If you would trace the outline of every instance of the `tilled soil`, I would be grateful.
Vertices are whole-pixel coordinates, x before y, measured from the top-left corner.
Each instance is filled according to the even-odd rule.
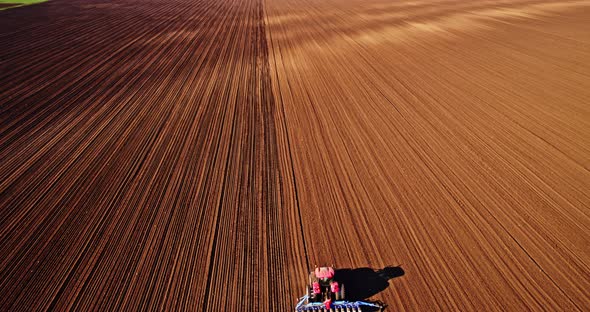
[[[392,310],[587,310],[590,305],[590,70],[590,1],[509,1],[259,0],[54,1],[0,12],[0,276],[0,311],[63,310],[289,311],[303,293],[308,269],[323,264],[338,266],[352,298],[381,300]]]

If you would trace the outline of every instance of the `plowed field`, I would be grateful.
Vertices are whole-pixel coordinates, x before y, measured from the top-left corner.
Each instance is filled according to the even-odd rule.
[[[383,301],[391,311],[406,310],[588,310],[590,306],[590,28],[590,1],[485,0],[471,1],[445,0],[390,1],[380,0],[120,0],[52,0],[45,3],[0,11],[0,311],[64,310],[85,311],[162,310],[185,311],[290,311],[303,292],[308,270],[315,265],[336,265],[347,282],[348,296]]]

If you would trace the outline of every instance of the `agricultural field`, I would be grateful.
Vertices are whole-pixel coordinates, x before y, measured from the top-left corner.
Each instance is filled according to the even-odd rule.
[[[19,7],[43,2],[48,1],[46,0],[0,0],[0,11],[6,9]]]
[[[0,1],[0,303],[0,311],[74,310],[79,311],[291,311],[304,292],[308,273],[316,265],[334,265],[347,280],[347,296],[386,303],[386,311],[588,311],[590,307],[590,22],[590,1],[490,0],[143,0],[54,0],[10,9]]]

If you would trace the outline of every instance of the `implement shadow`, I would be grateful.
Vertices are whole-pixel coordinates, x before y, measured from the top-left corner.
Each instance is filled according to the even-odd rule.
[[[344,284],[346,295],[346,299],[350,301],[355,301],[366,300],[386,289],[389,285],[389,280],[394,278],[403,276],[405,273],[401,266],[392,267],[391,265],[382,269],[375,270],[370,268],[342,269],[336,269],[335,274],[336,278],[340,283]]]

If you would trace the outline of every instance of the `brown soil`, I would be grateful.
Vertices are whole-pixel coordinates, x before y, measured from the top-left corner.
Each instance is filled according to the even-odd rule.
[[[21,4],[15,3],[0,3],[0,9],[5,8],[7,8],[15,6],[19,6]]]
[[[384,301],[393,310],[587,310],[590,300],[590,180],[590,3],[586,1],[467,1],[303,0],[149,1],[127,0],[113,5],[97,0],[54,1],[0,14],[0,176],[0,310],[64,310],[289,311],[302,293],[308,269],[315,264],[336,264],[354,298]]]

